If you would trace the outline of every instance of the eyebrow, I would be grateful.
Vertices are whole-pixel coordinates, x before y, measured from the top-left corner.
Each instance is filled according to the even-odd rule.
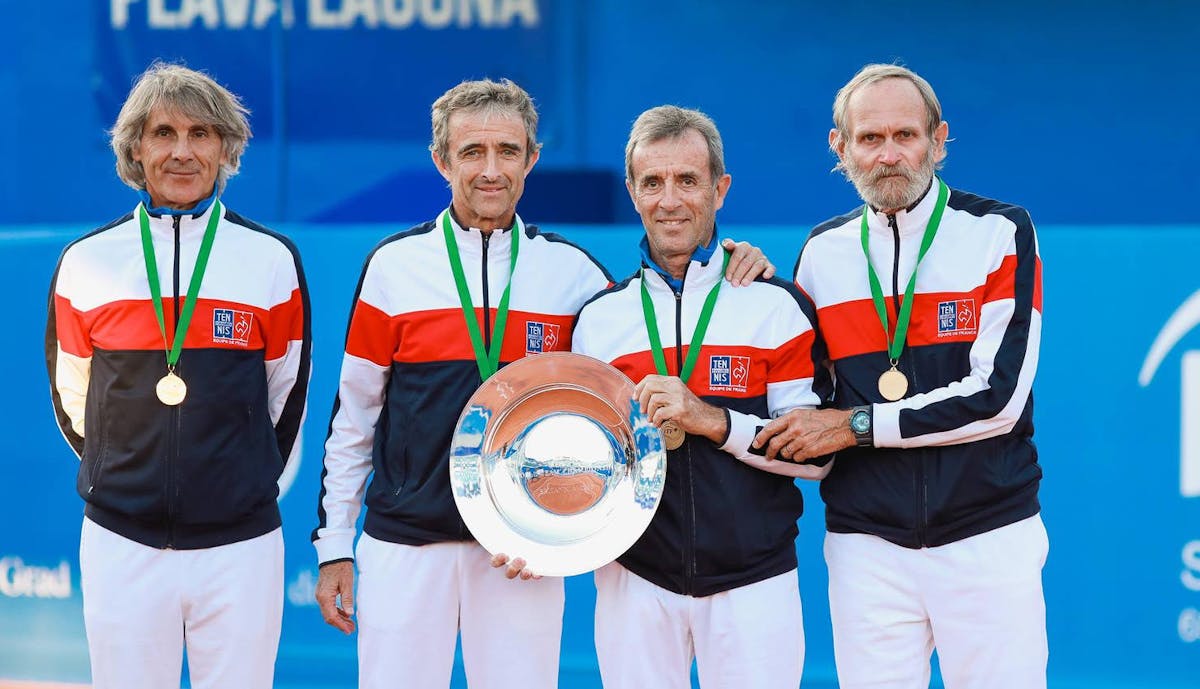
[[[456,152],[461,153],[466,152],[473,149],[485,147],[482,142],[467,142],[458,148]],[[510,150],[519,152],[523,149],[521,143],[509,142],[499,142],[498,147],[504,150]]]

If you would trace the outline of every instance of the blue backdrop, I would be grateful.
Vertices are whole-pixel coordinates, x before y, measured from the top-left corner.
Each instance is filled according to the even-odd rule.
[[[1184,382],[1184,363],[1200,357],[1200,301],[1195,276],[1195,256],[1200,255],[1200,227],[1110,227],[1050,225],[1039,228],[1045,270],[1043,350],[1035,388],[1037,441],[1046,475],[1041,496],[1052,546],[1045,572],[1052,687],[1063,689],[1196,688],[1200,663],[1200,450],[1184,454],[1181,433],[1200,430],[1200,364]],[[78,582],[77,550],[81,503],[73,491],[76,460],[60,437],[50,407],[40,339],[45,317],[44,295],[59,249],[75,231],[34,227],[0,233],[0,280],[7,293],[25,295],[7,309],[4,355],[8,398],[0,428],[13,442],[0,467],[0,677],[87,681],[87,665]],[[287,542],[285,622],[277,676],[279,687],[352,687],[354,675],[354,641],[325,626],[312,603],[316,557],[307,539],[314,522],[322,441],[336,384],[346,313],[363,258],[378,239],[396,229],[390,226],[284,226],[300,245],[312,290],[315,348],[310,407],[299,474],[282,501]],[[797,543],[808,648],[805,687],[835,687],[821,545],[824,518],[815,486],[804,485],[808,506]],[[562,687],[598,687],[591,623],[594,592],[589,575],[570,579],[563,646]],[[616,275],[628,274],[636,264],[637,227],[553,227],[593,250]],[[727,226],[722,231],[761,244],[777,265],[790,266],[807,228]],[[1162,358],[1150,355],[1162,331]]]
[[[1019,0],[981,4],[940,0],[898,5],[880,0],[813,4],[791,0],[664,0],[634,3],[613,0],[173,0],[0,0],[0,161],[0,223],[75,222],[98,224],[124,206],[105,135],[132,80],[153,59],[181,60],[212,73],[246,99],[256,134],[228,200],[261,221],[422,221],[440,206],[443,184],[428,161],[429,107],[435,97],[464,78],[509,77],[526,87],[539,102],[545,150],[529,187],[526,215],[543,221],[634,222],[621,186],[624,138],[636,114],[662,102],[698,107],[712,114],[725,136],[735,191],[725,209],[726,222],[807,225],[854,201],[833,167],[826,143],[833,94],[864,62],[901,60],[931,80],[941,97],[953,140],[949,148],[959,187],[1022,201],[1044,223],[1156,223],[1188,221],[1186,200],[1200,192],[1200,171],[1187,154],[1200,148],[1200,95],[1191,52],[1200,41],[1200,5],[1176,0]]]
[[[433,215],[449,198],[427,155],[429,103],[461,78],[510,76],[533,92],[542,113],[543,157],[529,180],[522,216],[585,244],[618,276],[632,269],[638,228],[621,181],[625,134],[639,111],[666,101],[705,109],[722,128],[733,186],[720,218],[723,232],[760,243],[786,274],[809,226],[856,205],[852,189],[835,173],[826,143],[832,94],[863,62],[902,60],[933,81],[954,137],[944,176],[951,185],[1025,205],[1039,224],[1045,272],[1045,324],[1040,371],[1035,386],[1037,439],[1046,473],[1042,496],[1052,546],[1046,571],[1052,687],[1067,689],[1195,688],[1200,685],[1200,336],[1199,226],[1192,208],[1199,193],[1200,87],[1190,51],[1200,42],[1200,5],[1180,2],[1014,1],[993,7],[939,0],[909,6],[875,0],[815,6],[800,2],[475,0],[0,0],[0,185],[0,289],[12,296],[0,345],[8,394],[0,404],[0,431],[13,442],[0,457],[0,679],[88,681],[76,558],[81,504],[73,491],[76,463],[54,424],[42,358],[46,289],[60,248],[72,238],[130,210],[135,198],[115,177],[105,135],[133,78],[156,56],[208,69],[246,99],[256,135],[225,198],[233,208],[295,236],[305,258],[314,307],[315,361],[302,466],[282,503],[287,541],[287,604],[277,677],[280,688],[354,686],[354,642],[325,626],[311,603],[316,570],[307,537],[314,521],[321,444],[334,392],[346,313],[363,258],[378,238]],[[834,687],[819,496],[809,485],[798,543],[808,643],[805,687]],[[587,576],[569,580],[562,687],[599,687],[591,634],[592,584]]]

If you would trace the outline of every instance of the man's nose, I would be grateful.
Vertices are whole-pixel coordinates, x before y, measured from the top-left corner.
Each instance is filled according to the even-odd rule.
[[[191,143],[189,137],[185,136],[177,137],[172,149],[172,157],[179,160],[189,160],[193,157],[193,153]]]
[[[485,164],[482,173],[485,178],[494,179],[500,175],[500,160],[499,153],[495,151],[489,151],[485,156]]]
[[[681,203],[681,198],[679,190],[674,181],[668,179],[664,184],[662,196],[659,202],[660,207],[671,208],[678,207]]]
[[[888,141],[883,144],[880,150],[879,159],[880,162],[888,165],[894,165],[898,163],[902,160],[900,148],[895,143]]]

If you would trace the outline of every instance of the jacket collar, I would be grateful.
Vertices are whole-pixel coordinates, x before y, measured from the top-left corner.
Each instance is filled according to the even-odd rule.
[[[899,211],[894,214],[896,226],[902,239],[913,235],[922,235],[937,203],[938,193],[931,193],[936,187],[940,179],[936,174],[925,192],[913,205]],[[871,207],[868,222],[871,231],[886,232],[889,238],[892,234],[889,215],[877,209]]]
[[[657,264],[651,257],[649,248],[648,237],[644,235],[639,243],[643,267],[650,269],[660,277],[673,292],[682,292],[686,285],[689,289],[691,284],[687,284],[693,273],[693,267],[698,265],[702,268],[707,267],[712,261],[714,254],[719,246],[717,238],[718,234],[715,226],[708,246],[698,246],[693,253],[683,280],[676,279],[665,269]]]

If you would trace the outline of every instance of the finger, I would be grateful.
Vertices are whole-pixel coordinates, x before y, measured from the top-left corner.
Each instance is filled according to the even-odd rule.
[[[771,439],[767,446],[767,450],[766,457],[770,460],[780,459],[785,448],[791,441],[790,435],[780,434]]]
[[[505,573],[507,578],[511,579],[515,578],[521,574],[525,567],[525,561],[519,557],[512,560],[509,564],[508,568]]]
[[[497,568],[502,567],[508,562],[508,558],[506,554],[502,553],[497,553],[491,558],[490,563],[492,567]]]
[[[781,447],[778,452],[776,458],[782,461],[798,461],[803,459],[804,444],[796,440],[792,440]]]
[[[352,585],[342,589],[341,598],[342,605],[340,606],[347,616],[352,617],[355,613],[355,600],[353,590],[353,586]]]
[[[730,252],[730,256],[726,270],[725,277],[733,286],[742,286],[746,277],[754,268],[754,262],[757,257],[752,247],[746,242],[737,243],[727,239],[725,246]]]
[[[773,438],[787,428],[787,424],[786,417],[779,417],[768,422],[755,436],[752,442],[752,447],[756,448],[760,448],[766,445]]]
[[[773,275],[774,267],[765,256],[760,256],[748,264],[748,269],[742,276],[741,286],[745,286],[753,283],[756,278],[761,277],[769,277],[768,272],[769,269]]]
[[[337,610],[337,616],[331,624],[344,633],[349,634],[355,630],[356,624],[353,619],[342,610]]]
[[[650,419],[658,424],[674,417],[678,410],[671,396],[662,392],[656,392],[652,397],[648,405]]]
[[[643,414],[650,415],[652,409],[651,402],[653,397],[656,393],[653,387],[644,380],[639,385],[640,389],[636,390],[636,394],[640,410]]]

